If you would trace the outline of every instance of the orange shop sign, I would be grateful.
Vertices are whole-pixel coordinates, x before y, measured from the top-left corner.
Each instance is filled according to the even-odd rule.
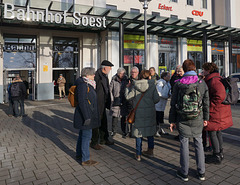
[[[159,3],[158,9],[170,11],[173,11],[172,8],[173,7],[167,6],[164,4]]]
[[[201,16],[199,17],[203,16],[203,13],[205,12],[194,10],[193,9],[192,14],[196,16]]]

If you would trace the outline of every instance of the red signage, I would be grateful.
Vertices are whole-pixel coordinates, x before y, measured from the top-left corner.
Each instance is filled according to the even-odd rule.
[[[173,45],[173,41],[169,41],[166,39],[164,40],[163,38],[161,41],[161,44],[166,44]]]
[[[159,3],[158,9],[166,10],[170,11],[174,11],[172,9],[172,7],[167,6],[164,4]]]
[[[193,15],[198,16],[203,16],[203,13],[205,12],[194,10],[192,12]]]

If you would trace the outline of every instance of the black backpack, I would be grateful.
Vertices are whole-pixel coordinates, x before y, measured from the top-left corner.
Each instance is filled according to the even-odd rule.
[[[15,83],[17,82],[13,83],[12,82],[10,93],[11,91],[11,97],[20,97],[21,96],[20,87],[20,83]]]
[[[236,104],[238,101],[239,97],[239,93],[237,83],[239,80],[238,78],[234,78],[228,77],[227,78],[220,77],[218,77],[222,79],[220,80],[224,86],[226,91],[226,96],[223,102],[221,103],[227,105]],[[214,76],[213,78],[215,78]]]

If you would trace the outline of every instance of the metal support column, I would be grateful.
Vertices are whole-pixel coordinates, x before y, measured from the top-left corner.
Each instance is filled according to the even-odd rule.
[[[208,57],[207,48],[207,35],[205,31],[203,34],[202,42],[203,54],[203,63],[209,62],[208,61]]]
[[[236,72],[235,69],[236,71],[236,66],[233,62],[232,57],[232,37],[230,34],[228,40],[229,40],[228,43],[229,53],[229,68],[230,72],[229,70],[230,74]],[[232,67],[230,67],[231,66],[232,64]]]
[[[123,67],[124,65],[124,27],[123,22],[118,23],[120,24],[119,29],[119,67]]]
[[[148,7],[144,8],[144,42],[145,40],[144,49],[144,60],[145,58],[144,62],[144,66],[147,67],[148,67],[147,60],[148,60],[147,55],[148,57],[147,48],[147,8]]]

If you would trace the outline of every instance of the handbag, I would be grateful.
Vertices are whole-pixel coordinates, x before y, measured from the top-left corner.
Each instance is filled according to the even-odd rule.
[[[136,105],[134,109],[132,109],[127,117],[127,119],[126,119],[128,123],[133,124],[135,121],[135,116],[136,110],[140,102],[144,95],[144,93],[142,93],[142,94]]]

